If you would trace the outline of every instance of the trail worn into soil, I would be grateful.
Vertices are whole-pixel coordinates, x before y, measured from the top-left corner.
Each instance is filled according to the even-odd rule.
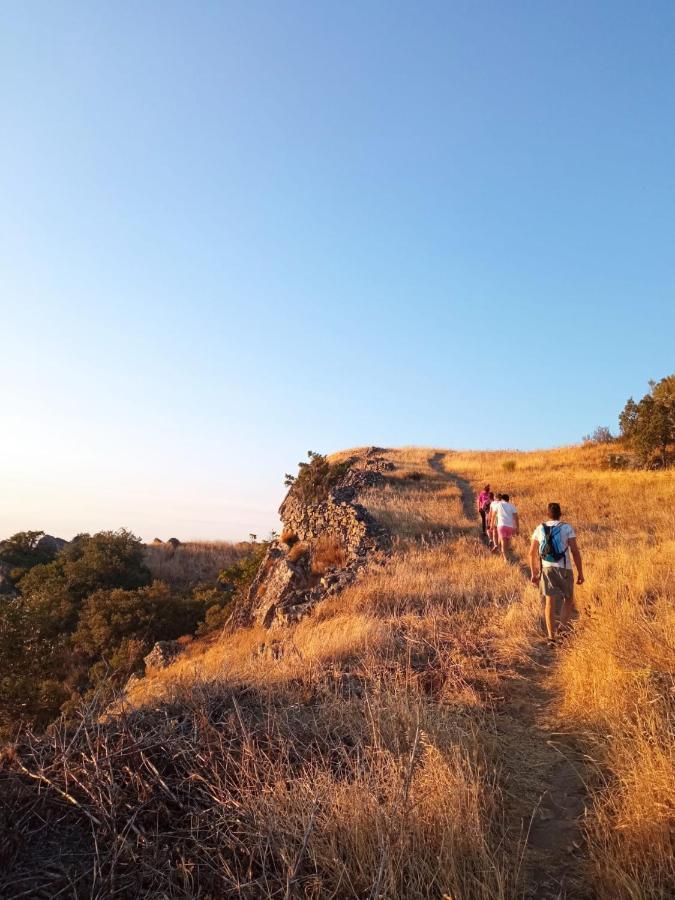
[[[503,695],[495,710],[496,738],[501,752],[506,803],[505,815],[512,833],[521,836],[523,895],[528,900],[591,900],[593,895],[585,875],[584,845],[582,825],[588,799],[584,758],[576,746],[574,733],[565,733],[556,712],[556,694],[550,683],[556,660],[555,651],[533,646],[529,662],[503,672]],[[445,453],[435,453],[428,461],[431,469],[459,488],[465,517],[477,521],[474,493],[469,482],[444,468]]]

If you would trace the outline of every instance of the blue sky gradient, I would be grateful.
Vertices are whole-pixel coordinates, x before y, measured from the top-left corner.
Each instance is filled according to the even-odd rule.
[[[328,451],[362,444],[532,448],[575,442],[598,424],[613,425],[625,399],[673,370],[675,267],[675,6],[671,3],[437,3],[163,2],[40,2],[4,4],[0,13],[0,91],[4,138],[0,145],[0,293],[3,357],[0,536],[29,526],[65,535],[126,525],[145,537],[240,537],[274,527],[283,477],[309,449]]]

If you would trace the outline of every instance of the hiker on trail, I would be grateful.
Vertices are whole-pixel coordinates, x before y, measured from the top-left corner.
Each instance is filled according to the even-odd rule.
[[[486,484],[480,493],[478,499],[478,511],[481,518],[483,536],[485,536],[487,532],[487,514],[489,510],[490,503],[494,497],[494,493],[490,491],[490,485]]]
[[[496,509],[498,504],[502,499],[502,494],[498,492],[490,503],[488,510],[487,520],[488,534],[490,549],[494,550],[498,549],[498,538],[496,520]]]
[[[501,494],[501,500],[495,505],[494,518],[496,523],[499,546],[493,549],[497,552],[500,548],[505,561],[508,559],[507,552],[510,548],[510,543],[513,536],[519,534],[519,519],[516,507],[510,503],[510,499],[509,494]]]
[[[548,504],[549,519],[537,527],[532,535],[530,551],[530,567],[532,584],[539,585],[541,594],[545,599],[545,617],[549,648],[555,646],[557,619],[556,602],[562,598],[562,605],[559,621],[559,629],[564,629],[573,614],[574,608],[573,594],[574,588],[574,576],[570,557],[573,558],[577,573],[576,584],[581,585],[584,581],[582,561],[574,530],[571,525],[561,522],[561,506],[557,503],[553,502]]]

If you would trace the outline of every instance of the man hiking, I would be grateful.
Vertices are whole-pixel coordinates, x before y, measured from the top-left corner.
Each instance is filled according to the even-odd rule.
[[[480,493],[478,499],[478,511],[481,519],[483,536],[485,536],[487,532],[487,515],[491,502],[494,498],[494,493],[490,491],[490,485],[486,484]]]
[[[559,621],[559,628],[564,629],[573,614],[574,608],[573,594],[574,588],[574,577],[570,555],[573,559],[577,570],[577,584],[581,585],[584,581],[582,561],[575,534],[571,525],[561,522],[561,507],[557,502],[548,503],[548,520],[537,527],[533,532],[530,549],[530,567],[532,584],[539,585],[541,594],[545,599],[545,617],[549,648],[555,647],[557,624],[557,602],[562,598],[562,605]]]
[[[499,545],[495,550],[501,549],[503,558],[508,561],[507,551],[509,550],[512,537],[519,533],[519,517],[516,507],[510,503],[510,495],[503,493],[500,501],[494,506],[494,520],[496,527]]]

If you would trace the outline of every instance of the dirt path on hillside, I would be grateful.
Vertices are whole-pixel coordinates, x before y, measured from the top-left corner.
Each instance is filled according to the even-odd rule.
[[[582,824],[588,798],[586,787],[586,764],[572,733],[564,733],[555,712],[556,695],[551,685],[551,674],[555,665],[555,652],[533,645],[529,663],[503,671],[503,698],[495,709],[496,737],[501,753],[507,800],[505,814],[513,833],[521,835],[524,846],[521,869],[524,883],[523,894],[529,900],[592,900],[592,892],[584,876],[584,850]],[[465,517],[476,522],[476,540],[481,540],[473,490],[469,482],[444,468],[445,453],[435,453],[428,461],[430,468],[460,489]]]
[[[475,495],[470,483],[456,474],[446,471],[442,464],[446,454],[442,452],[438,452],[429,458],[428,463],[431,469],[443,477],[443,479],[454,484],[459,488],[460,492],[463,510],[464,514],[467,519],[472,520],[476,517],[477,511],[477,505]]]

